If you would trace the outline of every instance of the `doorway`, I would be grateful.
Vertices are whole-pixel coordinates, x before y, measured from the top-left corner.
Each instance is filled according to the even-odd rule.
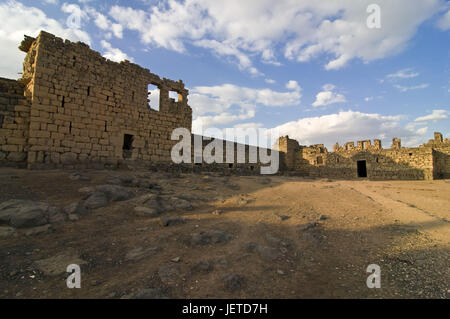
[[[367,171],[366,164],[366,160],[359,160],[361,161],[357,161],[357,171],[358,177],[367,177]]]
[[[128,134],[124,134],[123,149],[123,158],[131,158],[133,146],[132,146],[134,138],[133,135]]]

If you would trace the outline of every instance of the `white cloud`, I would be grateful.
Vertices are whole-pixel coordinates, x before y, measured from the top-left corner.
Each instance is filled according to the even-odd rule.
[[[297,82],[293,81],[290,86],[292,87],[286,92],[278,92],[267,88],[257,89],[237,86],[232,84],[225,84],[217,86],[200,86],[190,89],[189,104],[193,109],[193,131],[195,132],[203,124],[203,128],[223,125],[239,121],[247,120],[254,117],[258,106],[279,107],[299,105],[301,98],[301,89]],[[292,83],[295,82],[296,86]]]
[[[410,139],[416,137],[418,133],[409,128],[403,127],[400,123],[402,116],[387,116],[374,113],[363,113],[350,110],[337,113],[325,115],[317,117],[304,118],[294,121],[285,123],[276,127],[278,129],[281,136],[287,135],[291,138],[298,140],[303,145],[319,144],[324,143],[330,150],[336,141],[342,145],[346,142],[377,138],[383,140],[384,145],[390,145],[391,138],[396,137],[405,138],[405,144]]]
[[[419,122],[436,121],[444,119],[447,119],[450,112],[446,110],[442,109],[437,109],[439,110],[433,110],[431,114],[421,117],[416,118],[414,121],[415,122]]]
[[[428,129],[428,127],[421,127],[423,128],[420,128],[415,132],[420,135],[425,135],[427,133]]]
[[[366,97],[364,100],[367,102],[372,101],[370,100],[374,100],[373,99],[372,95],[371,97]]]
[[[450,29],[450,10],[448,10],[447,13],[438,20],[437,25],[439,28],[445,31]]]
[[[240,128],[244,129],[253,128],[261,128],[265,126],[261,123],[249,122],[247,123],[243,123],[234,125],[234,128]]]
[[[132,61],[134,60],[125,53],[119,49],[117,48],[113,48],[110,43],[102,39],[101,44],[101,45],[104,50],[103,56],[106,58],[112,60],[110,61],[120,62],[124,60]]]
[[[252,63],[249,57],[232,44],[224,42],[219,42],[215,40],[202,40],[193,42],[195,45],[201,47],[211,49],[212,51],[220,56],[230,56],[236,59],[236,62],[240,70],[247,70],[253,75],[264,75],[257,70],[257,69],[252,66]],[[185,49],[180,48],[180,52]]]
[[[265,82],[269,84],[273,84],[277,82],[276,81],[272,79],[267,78],[266,77]]]
[[[57,0],[44,0],[45,3],[49,4],[53,4],[54,5],[58,4],[59,1]]]
[[[108,38],[113,34],[118,38],[122,39],[123,35],[123,28],[121,24],[111,22],[104,14],[100,13],[94,8],[89,6],[86,6],[83,8],[85,12],[91,16],[94,20],[95,25],[102,30],[106,31],[110,31],[106,37]]]
[[[342,0],[331,1],[287,0],[273,1],[267,0],[253,1],[231,0],[223,1],[189,0],[182,2],[170,0],[163,4],[156,2],[149,8],[148,12],[127,7],[113,6],[109,12],[112,17],[125,28],[138,31],[143,42],[185,53],[186,44],[201,46],[221,55],[228,55],[233,57],[240,67],[255,74],[259,72],[250,60],[256,56],[264,63],[271,63],[277,65],[280,56],[303,62],[323,56],[327,58],[325,68],[330,70],[342,68],[355,58],[367,62],[383,58],[402,51],[416,32],[420,24],[442,9],[443,0],[380,0],[376,3],[382,8],[382,25],[380,29],[369,29],[366,24],[367,15],[366,8],[373,0],[348,1]]]
[[[331,84],[327,84],[323,86],[324,91],[319,92],[316,96],[316,101],[311,105],[315,107],[330,105],[330,104],[347,102],[346,101],[346,99],[344,95],[337,93],[333,91],[336,87]]]
[[[294,80],[291,80],[286,84],[286,88],[289,89],[297,91],[300,91],[301,89],[301,88],[298,83],[298,82]]]
[[[396,85],[394,86],[402,92],[406,92],[410,90],[414,90],[427,88],[430,85],[427,83],[423,83],[423,84],[412,86],[406,86]]]
[[[36,37],[42,29],[72,41],[81,41],[90,44],[91,40],[89,34],[80,29],[73,29],[65,27],[59,22],[46,16],[44,12],[38,8],[26,6],[16,1],[11,0],[0,4],[0,21],[2,21],[0,29],[0,43],[1,51],[0,68],[2,71],[2,76],[16,79],[21,76],[17,73],[22,72],[22,65],[25,54],[17,49],[25,35]]]
[[[402,78],[400,79],[412,78],[416,77],[420,74],[416,72],[411,71],[413,70],[409,68],[405,69],[403,69],[398,71],[395,73],[387,75],[387,78]]]

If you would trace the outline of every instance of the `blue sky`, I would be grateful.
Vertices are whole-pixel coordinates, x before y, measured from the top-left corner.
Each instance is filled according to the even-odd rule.
[[[304,145],[323,143],[330,148],[337,141],[342,144],[348,141],[382,138],[384,147],[389,147],[392,137],[402,137],[403,145],[416,146],[432,138],[434,131],[439,131],[450,139],[450,2],[438,0],[370,0],[291,1],[245,0],[209,1],[205,0],[167,1],[145,0],[126,1],[72,0],[14,1],[0,1],[0,45],[1,49],[0,76],[12,78],[20,77],[23,54],[17,48],[24,34],[36,36],[41,29],[74,41],[83,41],[109,59],[117,61],[128,59],[161,76],[177,80],[181,78],[190,91],[189,103],[193,110],[193,130],[199,132],[200,127],[259,127],[279,129],[280,133],[297,139]],[[366,21],[373,12],[365,11],[371,3],[380,7],[380,28],[368,28]]]

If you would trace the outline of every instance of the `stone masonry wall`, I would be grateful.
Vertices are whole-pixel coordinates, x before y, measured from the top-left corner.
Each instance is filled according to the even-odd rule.
[[[358,161],[363,161],[366,168],[367,177],[373,179],[420,179],[447,178],[450,174],[450,144],[448,140],[442,141],[442,135],[438,134],[436,138],[428,143],[416,148],[402,148],[400,139],[394,137],[391,149],[382,149],[380,140],[374,140],[374,144],[369,140],[348,143],[341,147],[337,143],[333,148],[335,152],[329,152],[322,144],[314,145],[308,147],[299,145],[297,141],[284,137],[279,139],[282,151],[287,159],[286,163],[290,170],[296,171],[305,176],[317,177],[358,178]]]
[[[28,147],[28,137],[30,110],[30,106],[29,102],[24,95],[24,86],[17,81],[0,78],[0,164],[6,166],[24,167],[26,163]]]
[[[83,43],[74,43],[41,31],[37,39],[26,38],[20,48],[28,53],[24,65],[24,77],[22,81],[30,88],[32,103],[29,130],[29,146],[28,161],[29,167],[97,167],[105,164],[114,165],[124,159],[158,162],[170,162],[170,149],[175,142],[170,140],[172,130],[178,127],[191,129],[192,111],[187,102],[188,93],[181,81],[176,82],[166,79],[162,79],[137,65],[127,61],[116,63],[106,59]],[[154,84],[160,88],[160,111],[153,110],[148,105],[148,84]],[[179,95],[179,103],[169,98],[169,91],[176,91]]]
[[[433,148],[434,166],[434,178],[450,178],[450,140],[444,139],[441,133],[435,131],[434,135],[434,139],[430,140],[426,143],[420,146],[420,148]]]
[[[230,171],[234,173],[245,174],[259,174],[261,166],[268,166],[271,164],[262,164],[260,160],[261,159],[259,154],[260,150],[269,156],[273,153],[273,156],[279,156],[279,152],[276,150],[265,148],[261,148],[240,143],[211,138],[212,139],[205,139],[199,135],[192,134],[191,145],[191,152],[192,162],[194,166],[200,167],[204,170],[223,171]],[[215,156],[215,151],[210,150],[213,141],[215,145],[221,145],[223,150],[222,157],[222,163],[206,163],[204,157],[200,163],[200,154],[196,153],[194,147],[196,138],[202,139],[202,155],[207,148],[208,155],[210,153]],[[284,158],[283,157],[279,158],[279,167],[282,171]],[[229,155],[227,152],[227,143],[231,151]],[[250,153],[256,153],[256,156],[251,158]],[[232,158],[232,164],[228,159],[228,154],[231,160]]]

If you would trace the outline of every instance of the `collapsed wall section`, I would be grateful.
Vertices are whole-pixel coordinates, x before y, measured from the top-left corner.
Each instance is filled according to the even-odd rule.
[[[299,145],[297,141],[289,139],[289,137],[282,137],[279,141],[282,151],[285,155],[289,169],[295,171],[304,176],[317,177],[350,178],[366,177],[374,179],[426,180],[446,176],[450,170],[448,153],[450,148],[441,144],[433,144],[434,147],[402,148],[400,139],[394,137],[391,149],[382,149],[380,140],[375,140],[373,145],[370,140],[358,141],[356,145],[352,142],[346,143],[341,147],[336,143],[333,148],[334,152],[329,152],[323,144],[308,146]]]

